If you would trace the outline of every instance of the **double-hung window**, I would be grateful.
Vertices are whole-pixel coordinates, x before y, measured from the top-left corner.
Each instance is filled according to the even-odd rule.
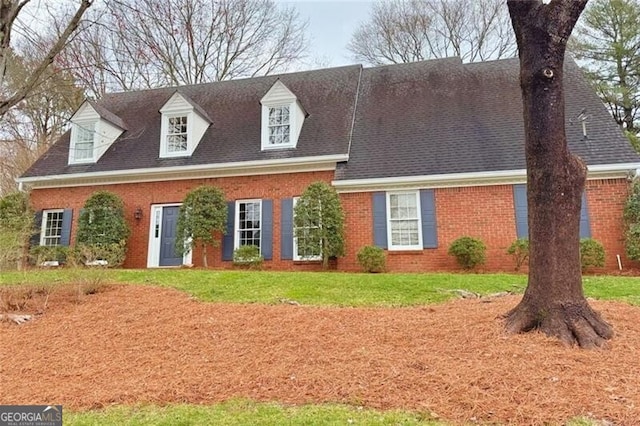
[[[422,249],[421,217],[419,191],[408,191],[406,192],[391,192],[387,193],[387,216],[388,224],[387,229],[389,245],[389,249],[403,250]]]
[[[260,248],[261,244],[261,227],[262,223],[261,208],[261,200],[244,200],[236,202],[236,219],[235,248],[247,245],[253,245]]]
[[[294,218],[293,245],[293,260],[301,261],[320,260],[322,257],[322,247],[320,238],[317,231],[321,228],[321,223],[309,217],[302,218]],[[299,201],[297,197],[293,199],[294,215],[296,210],[295,208]]]
[[[168,154],[177,154],[187,152],[188,148],[188,135],[187,116],[175,116],[167,118],[166,150]]]
[[[40,245],[45,246],[57,246],[61,245],[63,222],[63,217],[64,209],[56,209],[54,210],[44,210],[42,220],[40,239]]]
[[[289,145],[291,140],[290,131],[290,108],[288,104],[284,106],[270,107],[268,114],[268,141],[269,145],[274,146]]]
[[[88,162],[93,161],[94,157],[96,122],[85,122],[74,124],[72,135],[72,156],[73,162]]]

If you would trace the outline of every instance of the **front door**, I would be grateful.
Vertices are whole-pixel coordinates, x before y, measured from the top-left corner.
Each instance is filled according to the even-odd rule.
[[[162,208],[162,222],[160,240],[160,245],[159,266],[180,266],[183,262],[183,256],[176,254],[175,249],[176,233],[178,214],[180,207],[178,206],[166,206]]]

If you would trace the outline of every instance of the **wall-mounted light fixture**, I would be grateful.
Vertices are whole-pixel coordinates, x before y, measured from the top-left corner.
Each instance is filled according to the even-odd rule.
[[[140,220],[142,217],[143,212],[141,207],[137,207],[134,213],[134,217],[136,220]]]

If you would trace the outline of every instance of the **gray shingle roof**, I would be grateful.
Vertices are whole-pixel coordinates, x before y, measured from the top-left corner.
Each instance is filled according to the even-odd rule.
[[[364,69],[356,114],[356,119],[349,162],[338,170],[337,179],[361,179],[512,170],[525,169],[522,105],[519,83],[519,60],[515,59],[466,64],[454,59],[443,59],[410,64],[388,66]],[[568,59],[565,72],[566,130],[570,149],[590,165],[636,162],[640,159],[574,63]],[[583,139],[581,123],[576,119],[583,109],[589,117],[587,124],[588,139]]]
[[[68,166],[69,131],[22,176],[27,177],[66,174],[291,158],[350,153],[349,161],[338,168],[336,179],[341,180],[514,170],[525,169],[523,120],[519,83],[519,64],[517,59],[465,64],[455,57],[416,63],[363,69],[360,65],[182,87],[178,89],[213,122],[192,156],[188,158],[159,159],[161,108],[177,89],[170,88],[111,94],[96,103],[99,109],[113,120],[118,118],[128,128],[96,164]],[[567,131],[570,148],[590,165],[640,162],[640,157],[634,151],[574,63],[567,60],[565,75]],[[278,78],[294,93],[309,115],[305,120],[296,149],[261,152],[261,109],[259,101]],[[586,141],[582,136],[582,127],[576,118],[584,109],[588,116]],[[352,122],[357,90],[358,95],[354,126]]]
[[[110,94],[97,102],[100,108],[114,114],[127,124],[128,130],[122,134],[95,164],[81,165],[67,165],[70,133],[69,131],[26,172],[22,177],[40,176],[178,166],[182,166],[343,154],[347,154],[357,88],[361,66],[355,65],[336,68],[179,87],[179,91],[200,107],[213,123],[206,132],[192,156],[188,158],[159,158],[161,115],[159,111],[175,92],[177,88],[168,88]],[[261,151],[261,109],[260,100],[278,79],[295,94],[308,113],[303,125],[296,149]]]

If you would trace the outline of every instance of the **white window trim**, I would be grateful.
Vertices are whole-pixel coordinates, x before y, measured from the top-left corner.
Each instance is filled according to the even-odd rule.
[[[242,200],[236,200],[235,204],[234,223],[234,250],[239,249],[240,238],[239,217],[240,212],[239,205],[245,203],[259,203],[260,207],[260,226],[259,230],[260,232],[260,252],[262,255],[262,251],[263,225],[263,212],[262,199],[246,199]]]
[[[295,235],[295,207],[300,197],[293,197],[293,209],[292,214],[294,215],[293,222],[293,230],[294,228],[293,237],[293,261],[317,261],[322,260],[322,253],[317,256],[306,256],[308,257],[299,256],[298,251],[297,237]]]
[[[99,130],[99,120],[84,120],[71,123],[72,124],[70,141],[69,160],[69,164],[79,164],[96,163],[96,136]],[[90,158],[84,158],[80,159],[76,158],[76,147],[78,140],[78,129],[81,127],[87,127],[89,126],[93,126],[93,143],[92,154]]]
[[[62,213],[64,217],[64,209],[49,209],[42,211],[42,220],[41,224],[40,241],[38,245],[45,246],[45,234],[46,226],[49,214],[58,213]],[[62,226],[59,232],[61,232],[59,238],[61,243],[62,237]],[[59,246],[62,244],[58,244],[55,246]]]
[[[421,206],[420,191],[395,191],[386,193],[386,221],[388,250],[393,251],[423,250],[422,225],[422,219]],[[392,242],[391,213],[391,206],[390,199],[391,195],[405,195],[410,194],[415,195],[416,199],[416,204],[418,231],[418,245],[394,245]]]
[[[269,150],[288,149],[295,148],[296,144],[294,140],[294,136],[297,122],[296,121],[297,112],[296,108],[297,106],[295,100],[291,101],[274,103],[265,103],[262,107],[262,135],[261,140],[262,150]],[[269,144],[269,110],[272,108],[285,107],[289,107],[289,144]]]
[[[193,126],[194,122],[193,111],[189,110],[183,111],[172,111],[170,114],[166,112],[162,114],[161,130],[160,153],[160,158],[166,158],[187,157],[192,155],[193,147],[193,133],[194,131]],[[168,151],[168,138],[169,118],[186,117],[187,119],[187,147],[186,151],[172,152]]]

